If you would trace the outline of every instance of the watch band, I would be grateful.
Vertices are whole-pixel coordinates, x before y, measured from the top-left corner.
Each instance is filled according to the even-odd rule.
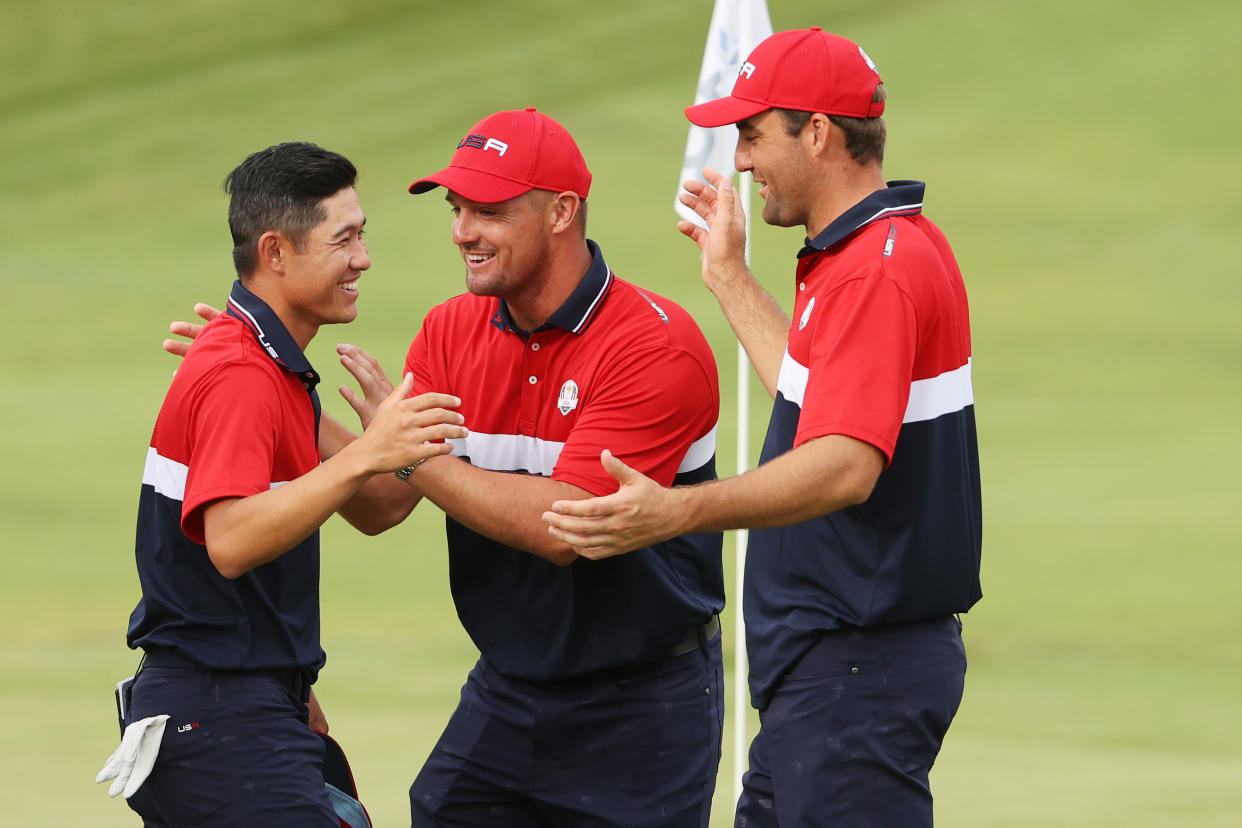
[[[429,458],[424,457],[405,467],[394,472],[395,477],[404,482],[408,481],[409,477],[416,469],[420,465]]]

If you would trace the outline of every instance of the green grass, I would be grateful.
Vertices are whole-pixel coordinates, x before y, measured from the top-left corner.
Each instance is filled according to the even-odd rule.
[[[879,64],[890,92],[888,176],[927,179],[927,210],[953,240],[971,292],[985,503],[984,600],[965,622],[971,664],[965,701],[932,777],[943,826],[1236,826],[1242,805],[1242,641],[1239,411],[1242,406],[1238,208],[1242,205],[1236,41],[1242,10],[1227,2],[862,3],[771,0],[778,29],[818,24],[859,39]],[[122,638],[136,594],[131,542],[142,451],[174,364],[157,349],[165,324],[202,299],[222,301],[232,278],[220,180],[246,153],[281,140],[312,139],[356,160],[375,265],[363,282],[358,324],[322,332],[309,354],[326,379],[326,409],[344,418],[349,411],[329,390],[345,378],[331,355],[336,341],[357,341],[395,369],[425,310],[463,285],[442,201],[406,195],[408,181],[443,165],[464,128],[494,109],[537,105],[573,129],[595,174],[590,227],[619,273],[676,299],[695,313],[717,352],[726,402],[721,435],[733,433],[734,340],[699,280],[695,250],[675,232],[671,200],[711,2],[479,3],[117,2],[0,0],[0,222],[9,310],[0,337],[7,357],[0,372],[0,733],[5,820],[26,826],[133,825],[128,810],[90,782],[116,741],[110,686],[134,665]],[[380,825],[405,825],[406,788],[446,720],[474,654],[449,601],[440,514],[429,507],[388,535],[363,539],[335,520],[325,529],[324,626],[329,659],[319,690],[334,731],[349,750],[365,800]],[[755,227],[755,267],[785,302],[798,231]],[[732,741],[727,731],[713,825],[730,825]],[[752,417],[756,453],[767,407],[754,387]],[[721,437],[720,468],[734,468],[734,440]]]

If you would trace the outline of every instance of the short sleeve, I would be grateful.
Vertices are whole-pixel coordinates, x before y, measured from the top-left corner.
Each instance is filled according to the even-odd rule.
[[[875,446],[891,461],[909,397],[912,371],[917,343],[917,322],[912,303],[893,281],[877,271],[849,280],[828,294],[814,316],[806,390],[794,446],[828,434],[845,434]]]
[[[189,463],[182,514],[182,530],[195,542],[205,544],[202,511],[209,503],[222,498],[250,496],[269,489],[273,483],[272,474],[280,425],[281,409],[278,392],[269,373],[254,365],[235,363],[225,365],[202,378],[189,411]]]
[[[428,314],[410,346],[407,353],[402,376],[406,373],[413,373],[414,381],[410,396],[414,396],[432,391],[436,384],[434,380],[429,357],[428,340],[432,335],[432,315]]]
[[[599,454],[606,448],[628,465],[665,486],[671,485],[691,445],[713,433],[719,415],[718,387],[706,373],[715,366],[704,366],[703,361],[685,350],[654,347],[614,363],[600,373],[604,379],[583,408],[559,456],[551,477],[600,496],[617,491],[619,485],[602,467]]]

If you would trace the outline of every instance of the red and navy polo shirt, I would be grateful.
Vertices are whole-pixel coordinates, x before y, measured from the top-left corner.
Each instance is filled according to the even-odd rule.
[[[136,559],[142,596],[132,614],[127,639],[131,648],[170,648],[207,667],[226,669],[302,668],[316,673],[325,660],[320,641],[318,531],[275,560],[232,580],[222,576],[209,559],[203,532],[203,509],[217,499],[251,496],[293,480],[318,466],[317,429],[320,404],[314,388],[320,379],[274,311],[237,281],[228,300],[227,311],[204,328],[177,371],[158,416],[146,458],[137,520]]]
[[[843,433],[882,450],[887,462],[867,502],[790,526],[750,532],[744,592],[752,701],[763,710],[780,678],[826,630],[914,621],[967,610],[980,598],[981,508],[967,297],[960,271],[944,234],[922,214],[923,183],[904,180],[868,197],[832,223],[799,253],[795,306],[761,463],[821,436]]]
[[[599,462],[603,448],[664,486],[713,480],[719,393],[716,368],[711,349],[691,316],[673,302],[615,277],[594,242],[588,242],[593,262],[575,291],[538,331],[520,331],[502,300],[465,293],[431,310],[409,351],[405,369],[415,375],[414,394],[433,390],[457,395],[470,435],[453,441],[454,454],[485,470],[552,477],[602,496],[619,488]],[[564,568],[480,535],[449,517],[447,521],[451,587],[462,623],[490,665],[508,675],[533,680],[565,678],[656,657],[724,607],[720,533],[690,535],[602,561],[578,560]]]

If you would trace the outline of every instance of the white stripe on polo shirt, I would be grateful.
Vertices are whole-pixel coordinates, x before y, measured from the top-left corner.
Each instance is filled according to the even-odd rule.
[[[902,423],[917,422],[931,420],[943,415],[959,411],[973,404],[973,389],[971,373],[971,357],[960,367],[931,378],[912,381],[909,400]]]
[[[143,472],[142,484],[152,486],[156,493],[173,500],[183,502],[189,466],[161,456],[154,447],[149,446]],[[290,481],[276,481],[269,483],[269,489],[274,489]]]
[[[478,468],[494,471],[522,471],[543,476],[550,476],[564,444],[563,442],[550,441],[526,435],[490,434],[472,430],[467,438],[454,438],[449,440],[453,447],[452,455],[469,457],[471,464]]]
[[[450,438],[454,456],[469,457],[471,464],[485,470],[512,472],[518,470],[550,478],[565,443],[523,435],[493,434],[471,431],[467,438]],[[691,444],[678,469],[678,474],[703,467],[715,454],[717,429],[715,425],[711,431]]]
[[[783,395],[785,399],[801,408],[809,378],[809,369],[792,358],[787,347],[784,353],[778,376],[777,391]]]
[[[678,469],[679,474],[699,469],[714,457],[716,450],[717,425],[712,428],[710,432],[697,440],[688,448],[687,452]]]
[[[143,472],[142,484],[152,486],[156,493],[176,501],[183,501],[188,470],[188,466],[161,456],[154,447],[149,447]]]
[[[931,378],[912,381],[907,408],[902,423],[928,421],[943,415],[959,411],[973,404],[973,388],[971,376],[971,357],[964,365]],[[777,390],[785,399],[801,408],[809,378],[809,369],[795,361],[786,348],[778,376]]]

